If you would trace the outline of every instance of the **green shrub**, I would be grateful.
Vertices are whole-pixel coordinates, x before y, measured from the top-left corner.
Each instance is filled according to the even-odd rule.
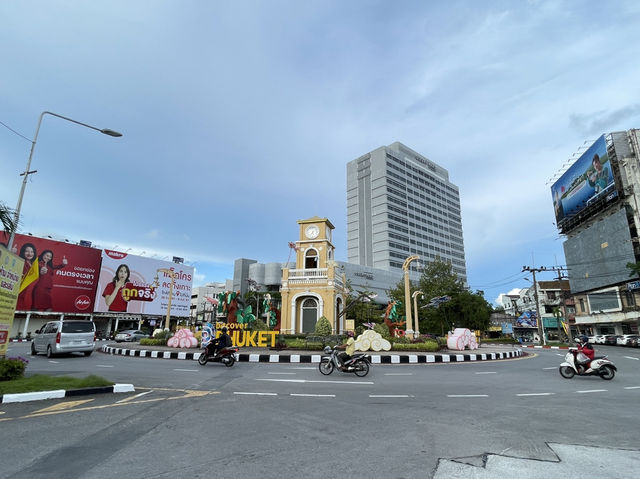
[[[395,343],[391,346],[393,351],[414,351],[435,352],[440,350],[439,344],[434,340],[428,340],[423,343],[406,343],[408,344],[400,343]]]
[[[156,337],[152,338],[141,338],[140,341],[140,345],[151,346],[166,346],[167,344],[168,339],[158,338],[159,337]]]
[[[262,320],[258,318],[256,320],[251,323],[250,330],[253,331],[268,331],[269,329],[266,323]]]
[[[321,316],[318,320],[315,326],[315,334],[319,336],[328,336],[332,334],[332,327],[330,322],[325,316]]]
[[[13,358],[0,358],[0,381],[6,381],[18,379],[23,377],[26,366],[29,362],[27,359],[20,357]]]
[[[408,344],[412,342],[410,338],[405,336],[402,336],[398,337],[394,337],[392,340],[393,344]]]
[[[392,340],[393,339],[389,333],[389,331],[388,327],[384,324],[376,324],[373,329],[376,332],[380,334],[383,338],[384,339],[388,340]]]
[[[166,346],[166,341],[173,336],[173,334],[170,330],[166,329],[159,331],[157,329],[152,339],[153,340],[164,340]],[[158,343],[154,343],[155,345],[160,344]]]

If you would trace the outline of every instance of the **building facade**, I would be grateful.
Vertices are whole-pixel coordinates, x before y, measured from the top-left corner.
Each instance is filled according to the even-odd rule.
[[[378,148],[347,164],[347,226],[348,262],[381,270],[402,272],[403,261],[411,255],[418,255],[423,263],[440,258],[451,263],[453,270],[465,284],[467,279],[462,227],[460,199],[458,187],[449,181],[448,171],[399,142]],[[418,279],[417,266],[414,262],[411,268],[411,279]]]

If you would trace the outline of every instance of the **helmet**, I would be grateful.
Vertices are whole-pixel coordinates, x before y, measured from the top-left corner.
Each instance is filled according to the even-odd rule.
[[[589,338],[587,336],[583,335],[580,339],[583,344],[587,344],[589,342]]]
[[[227,333],[227,329],[228,328],[224,327],[221,329],[221,332],[224,333],[222,334]]]
[[[325,346],[323,350],[324,353],[326,354],[330,354],[332,352],[332,348],[329,346]]]
[[[354,337],[354,335],[353,331],[346,331],[346,333],[345,333],[347,337]]]

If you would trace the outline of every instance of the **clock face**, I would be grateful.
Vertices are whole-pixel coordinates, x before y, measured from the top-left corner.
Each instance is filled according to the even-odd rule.
[[[310,225],[305,229],[305,233],[306,237],[310,239],[314,239],[318,236],[320,231],[319,230],[318,226],[314,225]]]

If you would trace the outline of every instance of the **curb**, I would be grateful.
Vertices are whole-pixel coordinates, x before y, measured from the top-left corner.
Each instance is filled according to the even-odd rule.
[[[471,354],[407,354],[369,355],[372,364],[420,364],[496,360],[513,358],[523,356],[523,351],[518,349],[513,351]],[[323,354],[254,354],[240,353],[235,355],[238,362],[262,363],[319,363]],[[144,350],[117,348],[104,345],[99,351],[109,354],[136,357],[141,357],[161,359],[197,360],[201,353]]]
[[[93,394],[112,393],[135,392],[135,387],[131,384],[116,384],[112,386],[64,390],[59,390],[12,394],[5,394],[0,397],[0,404],[33,401],[51,399],[55,399]]]

